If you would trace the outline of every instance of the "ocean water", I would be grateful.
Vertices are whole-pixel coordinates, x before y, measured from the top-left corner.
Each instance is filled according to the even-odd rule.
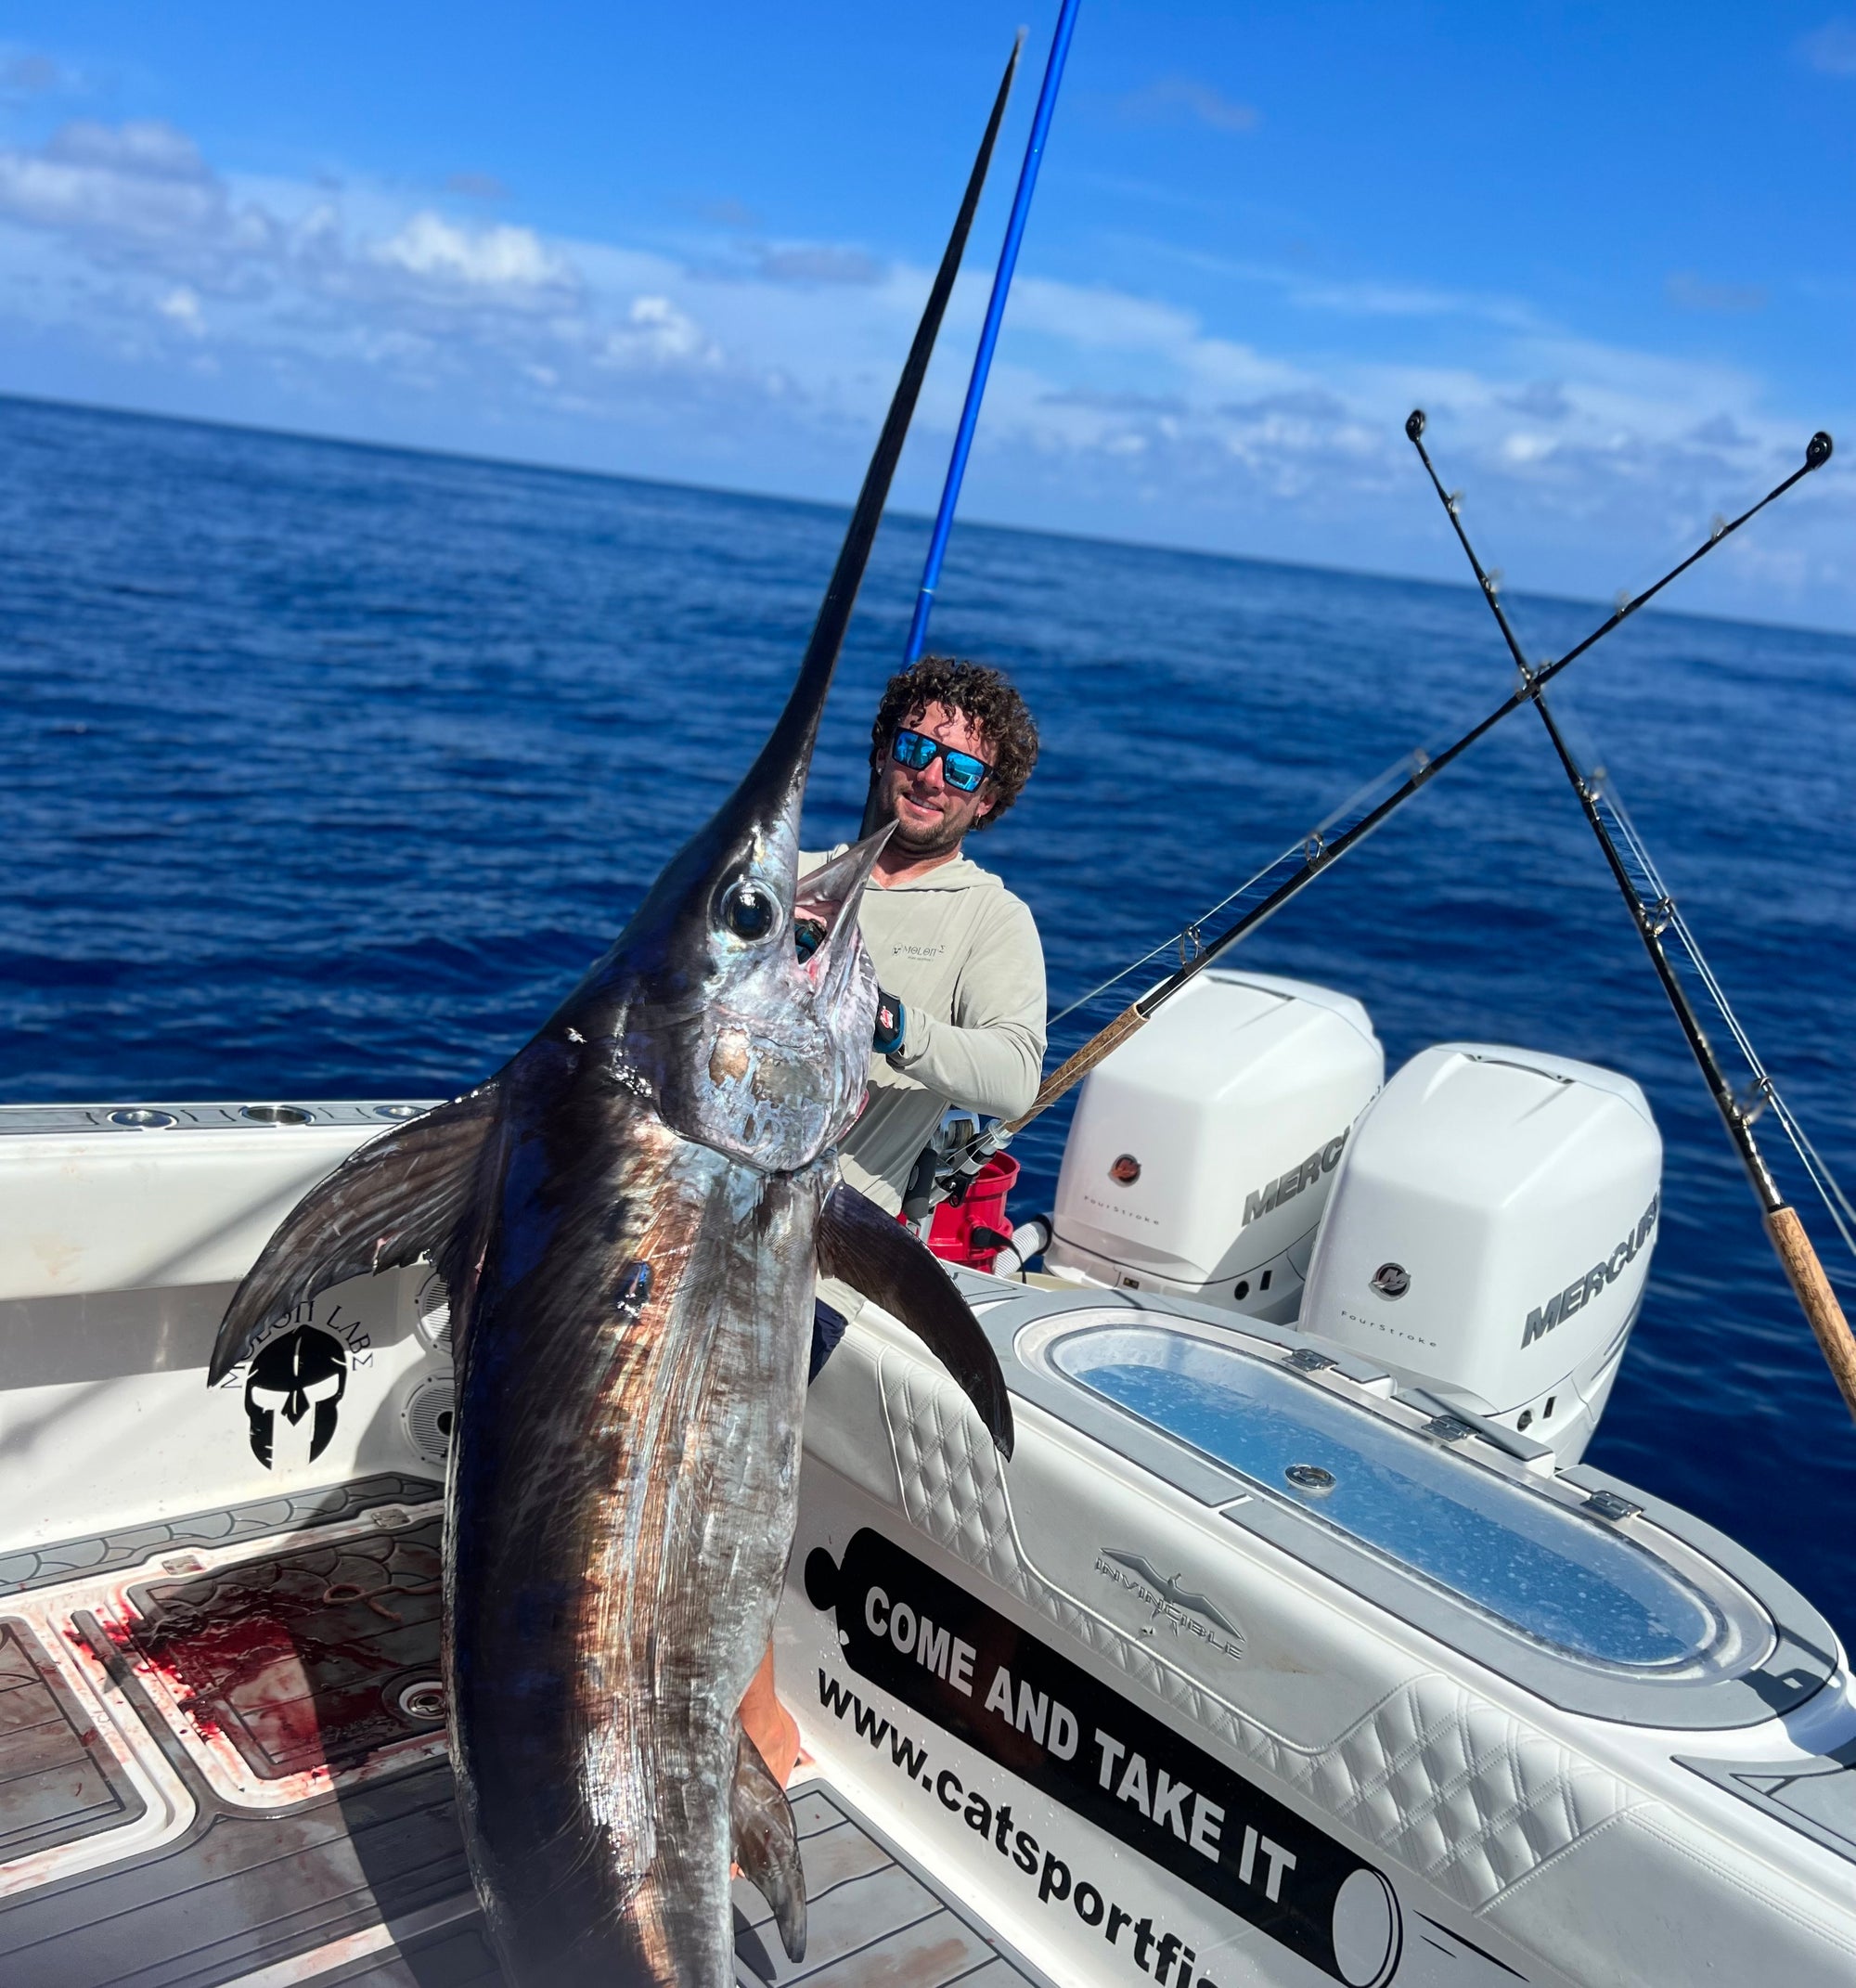
[[[844,513],[825,508],[0,400],[0,1097],[9,1102],[436,1095],[485,1075],[520,1043],[615,933],[663,861],[740,777],[781,701],[835,553]],[[1626,1070],[1646,1087],[1667,1142],[1664,1222],[1645,1308],[1591,1460],[1699,1514],[1754,1549],[1856,1634],[1856,1437],[1769,1251],[1752,1199],[1538,721],[1522,710],[1237,952],[1232,962],[1322,980],[1366,1001],[1395,1066],[1429,1041],[1466,1037],[1548,1048]],[[1446,740],[1507,693],[1510,675],[1487,610],[1470,589],[972,527],[956,531],[934,626],[936,643],[1008,666],[1039,716],[1044,758],[1021,805],[973,846],[1036,910],[1057,1009],[1205,910],[1409,746]],[[1764,1057],[1832,1165],[1856,1181],[1856,1056],[1848,1022],[1856,940],[1856,639],[1646,612],[1566,674],[1555,699],[1589,730]],[[829,711],[808,804],[816,840],[855,831],[870,714],[906,631],[927,526],[899,518],[885,524]],[[1532,650],[1560,654],[1604,610],[1514,594],[1509,603]],[[1021,1140],[1020,1214],[1050,1205],[1067,1114],[1056,1111]],[[1772,1128],[1768,1144],[1835,1274],[1835,1239]],[[1052,1063],[1128,995],[1125,988],[1056,1035]],[[1782,540],[1783,506],[1753,528]]]

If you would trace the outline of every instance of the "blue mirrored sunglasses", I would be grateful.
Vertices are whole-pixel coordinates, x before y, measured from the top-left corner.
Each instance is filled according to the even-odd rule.
[[[890,755],[899,764],[914,771],[926,768],[937,755],[942,758],[945,781],[948,787],[964,794],[974,793],[992,770],[988,764],[974,755],[951,749],[942,742],[914,730],[901,729],[896,734]]]

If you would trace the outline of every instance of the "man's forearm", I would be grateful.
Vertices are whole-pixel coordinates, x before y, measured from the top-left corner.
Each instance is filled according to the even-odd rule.
[[[988,1117],[1013,1117],[1028,1108],[1038,1088],[1044,1048],[1043,1034],[1024,1022],[1004,1021],[981,1027],[962,1027],[908,1012],[902,1048],[890,1058],[893,1066],[959,1106]]]

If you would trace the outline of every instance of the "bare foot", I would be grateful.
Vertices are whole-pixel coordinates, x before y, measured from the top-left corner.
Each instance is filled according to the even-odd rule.
[[[780,1700],[775,1690],[773,1655],[769,1647],[742,1701],[740,1711],[742,1723],[776,1780],[784,1788],[802,1754],[796,1722]]]

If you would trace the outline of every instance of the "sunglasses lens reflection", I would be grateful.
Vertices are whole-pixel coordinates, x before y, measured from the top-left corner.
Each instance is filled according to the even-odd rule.
[[[945,782],[959,793],[973,793],[981,785],[989,770],[986,763],[973,755],[950,750],[928,736],[910,730],[897,731],[890,754],[897,763],[912,770],[922,770],[938,755],[942,758]]]

